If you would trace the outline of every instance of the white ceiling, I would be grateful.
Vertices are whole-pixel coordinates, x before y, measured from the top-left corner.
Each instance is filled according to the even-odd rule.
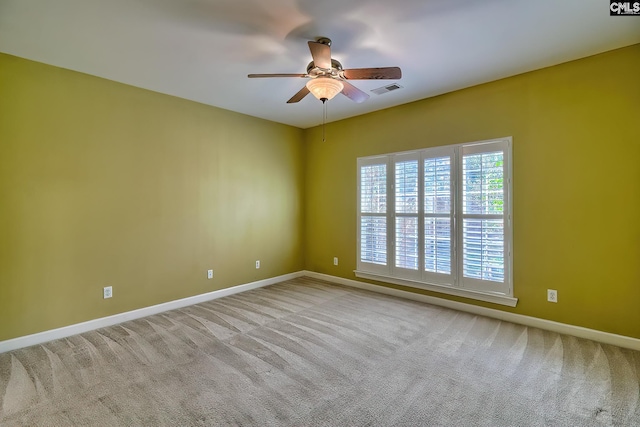
[[[402,70],[401,89],[377,96],[369,91],[395,81],[351,81],[372,97],[359,105],[341,95],[328,103],[329,121],[355,116],[640,42],[640,16],[610,17],[607,0],[201,0],[0,0],[0,51],[6,53],[302,128],[314,126],[322,122],[322,104],[310,95],[297,104],[285,104],[306,82],[301,78],[247,79],[248,73],[304,73],[311,58],[306,42],[325,35],[333,40],[332,56],[348,68],[399,66]]]

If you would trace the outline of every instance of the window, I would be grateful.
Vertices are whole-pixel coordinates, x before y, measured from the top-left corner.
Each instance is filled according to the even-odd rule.
[[[412,286],[514,306],[517,301],[513,296],[511,273],[511,137],[494,140],[426,149],[358,159],[358,223],[357,276],[377,280]]]

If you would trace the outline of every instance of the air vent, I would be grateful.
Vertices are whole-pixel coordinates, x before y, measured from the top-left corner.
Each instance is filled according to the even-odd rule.
[[[382,95],[382,94],[396,90],[403,88],[402,86],[396,83],[392,84],[375,89],[374,89],[370,91],[378,95]]]

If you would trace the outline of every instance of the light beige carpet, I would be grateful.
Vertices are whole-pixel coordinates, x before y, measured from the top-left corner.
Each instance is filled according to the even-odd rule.
[[[0,426],[13,426],[351,426],[640,426],[640,353],[567,336],[305,278],[295,280],[21,350],[0,354]]]

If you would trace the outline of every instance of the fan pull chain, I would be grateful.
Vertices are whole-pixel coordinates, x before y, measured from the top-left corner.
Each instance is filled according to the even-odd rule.
[[[323,106],[323,114],[322,133],[322,142],[326,142],[325,133],[325,127],[327,116],[327,106],[326,99],[323,98],[322,100]]]

